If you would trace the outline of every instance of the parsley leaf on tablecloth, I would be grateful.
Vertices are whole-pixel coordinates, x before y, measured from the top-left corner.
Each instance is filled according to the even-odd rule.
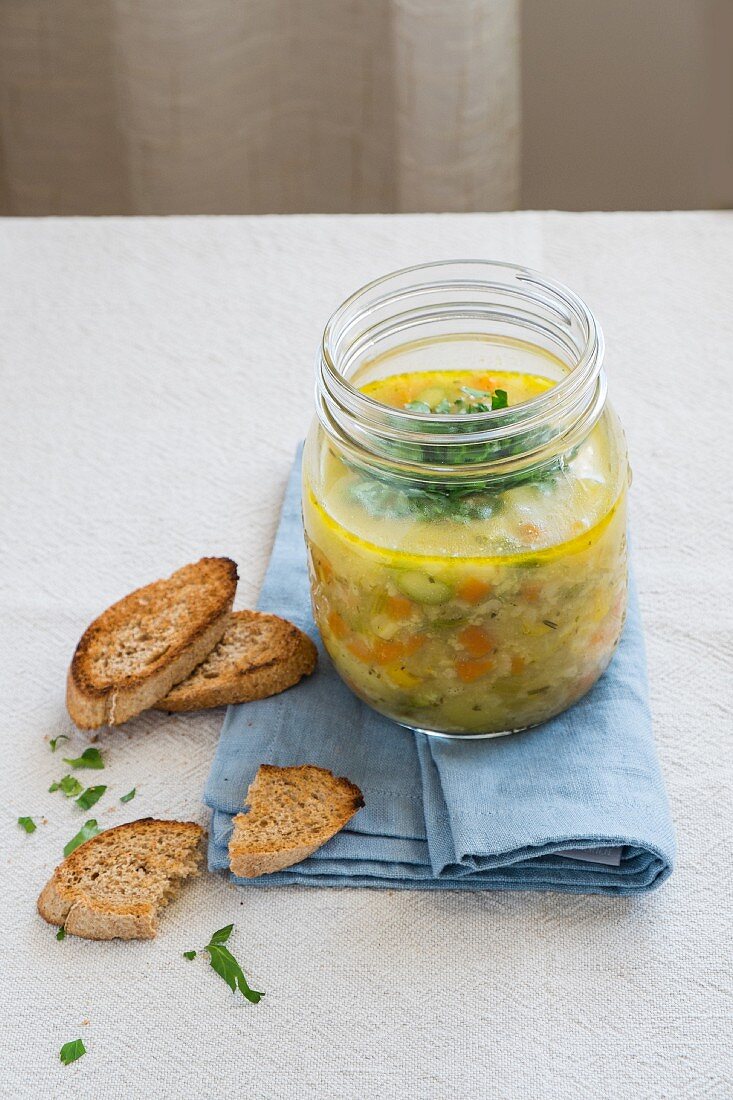
[[[216,931],[211,937],[208,946],[224,944],[230,937],[235,925],[231,924]]]
[[[259,1002],[264,994],[250,988],[245,977],[240,965],[228,949],[224,946],[217,944],[210,944],[204,949],[208,952],[211,967],[223,978],[233,992],[238,989],[246,999],[255,1004]]]
[[[240,965],[229,950],[224,944],[230,938],[234,925],[230,924],[214,932],[204,950],[208,954],[211,967],[227,984],[233,992],[239,990],[246,999],[255,1004],[259,1002],[264,994],[251,988],[248,983]],[[184,957],[190,960],[196,957],[196,951],[191,950],[183,953]]]
[[[76,805],[82,809],[87,810],[93,806],[100,799],[107,789],[106,785],[99,785],[86,788],[80,796],[76,800]]]
[[[80,757],[76,758],[63,758],[64,762],[75,768],[85,768],[100,769],[104,768],[104,763],[101,754],[97,748],[89,747],[83,751]]]
[[[68,798],[74,797],[80,794],[83,790],[83,786],[77,778],[69,774],[58,781],[54,781],[49,788],[49,793],[53,793],[57,790],[61,790],[64,795]]]
[[[68,1065],[82,1057],[86,1053],[86,1049],[81,1039],[75,1039],[63,1045],[59,1055],[61,1061],[64,1065]]]

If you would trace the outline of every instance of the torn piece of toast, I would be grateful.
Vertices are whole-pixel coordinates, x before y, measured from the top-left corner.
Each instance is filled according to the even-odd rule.
[[[184,880],[198,873],[203,858],[202,841],[205,835],[203,828],[195,823],[146,818],[107,830],[80,845],[56,869],[38,899],[38,912],[48,923],[64,927],[67,933],[90,939],[150,939],[156,935],[158,914],[178,893]]]
[[[361,790],[346,778],[336,777],[329,771],[316,766],[282,767],[261,765],[247,793],[246,802],[250,811],[234,817],[234,830],[229,843],[230,868],[235,875],[249,878],[278,871],[306,859],[341,829],[364,804]]]
[[[315,669],[318,651],[309,637],[290,622],[274,615],[253,611],[239,611],[232,614],[222,639],[203,662],[184,680],[178,684],[156,704],[156,709],[167,711],[187,711],[262,699],[286,690]]]
[[[67,708],[74,722],[82,729],[94,729],[106,724],[117,725],[151,707],[177,683],[187,677],[220,640],[228,624],[238,579],[236,563],[227,558],[202,558],[199,562],[185,566],[166,579],[156,581],[133,592],[107,609],[87,628],[76,649],[67,678]]]

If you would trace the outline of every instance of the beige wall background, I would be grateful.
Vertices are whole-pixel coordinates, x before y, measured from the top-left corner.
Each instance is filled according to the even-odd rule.
[[[733,0],[222,0],[0,0],[0,213],[13,215],[464,210],[492,210],[522,207],[580,209],[725,207],[733,205]]]
[[[657,209],[733,207],[733,0],[524,0],[521,6],[522,104],[521,205],[527,208],[595,209]]]

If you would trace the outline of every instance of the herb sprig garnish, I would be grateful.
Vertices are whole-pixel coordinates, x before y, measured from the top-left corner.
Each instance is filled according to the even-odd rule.
[[[508,408],[508,392],[500,388],[494,391],[485,391],[466,386],[461,386],[460,390],[466,397],[459,397],[453,399],[443,398],[433,406],[422,400],[416,400],[406,403],[404,408],[409,411],[417,412],[426,415],[431,414],[470,415]],[[467,397],[473,399],[467,401]]]
[[[59,1055],[61,1061],[64,1065],[68,1065],[79,1059],[87,1052],[82,1039],[75,1039],[63,1045]]]
[[[18,824],[27,834],[31,834],[36,831],[37,827],[33,819],[28,816],[22,816],[17,819]]]
[[[120,797],[119,801],[122,803],[126,803],[130,801],[135,797],[136,793],[136,788],[134,788],[126,794]]]
[[[63,740],[67,741],[70,740],[70,736],[61,734],[54,738],[50,739],[49,743],[50,751],[55,752],[58,746],[59,742]]]
[[[373,516],[411,517],[425,521],[447,517],[462,523],[488,519],[501,509],[501,501],[497,495],[479,494],[474,488],[462,493],[458,490],[427,490],[377,478],[363,479],[350,487],[350,492],[366,512]]]
[[[76,758],[63,758],[65,763],[74,768],[81,769],[81,768],[102,769],[105,767],[100,751],[92,746],[83,751],[80,757]]]
[[[450,484],[448,478],[427,487],[425,481],[413,482],[377,472],[360,470],[362,477],[349,485],[348,492],[367,513],[376,518],[388,516],[394,518],[409,517],[424,521],[445,519],[464,524],[491,518],[503,508],[502,494],[505,490],[529,483],[541,485],[553,483],[565,466],[561,457],[544,464],[501,475]],[[430,434],[447,430],[439,421],[424,421],[419,428],[425,435],[425,443],[393,441],[389,448],[396,458],[454,468],[484,463],[498,458],[521,454],[530,447],[536,448],[549,438],[549,430],[544,428],[533,431],[531,442],[521,433],[503,440],[490,440],[479,444],[459,442],[463,427],[456,420],[449,430],[456,440],[447,445],[437,445],[430,442]],[[460,386],[461,395],[452,399],[444,397],[433,405],[424,400],[414,400],[404,405],[406,410],[424,414],[448,414],[461,416],[509,408],[508,392],[502,388],[492,391]],[[465,428],[473,430],[468,422]]]
[[[246,999],[254,1004],[258,1003],[265,994],[252,989],[249,985],[239,963],[225,945],[232,933],[234,925],[230,924],[214,932],[209,942],[203,949],[208,955],[211,967],[226,983],[234,993],[239,990]],[[190,950],[182,953],[186,959],[191,960],[196,957],[196,951]]]

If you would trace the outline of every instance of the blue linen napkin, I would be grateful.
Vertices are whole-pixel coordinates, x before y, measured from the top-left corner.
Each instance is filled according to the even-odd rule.
[[[452,742],[414,734],[367,708],[341,681],[323,648],[311,614],[300,506],[300,452],[288,482],[279,528],[259,602],[260,608],[286,617],[307,632],[319,646],[319,669],[295,688],[265,700],[229,707],[203,798],[213,811],[209,848],[209,869],[227,869],[232,821],[260,764],[322,766],[359,784],[366,804],[343,830],[307,860],[281,872],[253,879],[233,879],[240,885],[298,884],[431,889],[551,890],[574,893],[637,894],[659,886],[671,872],[675,849],[674,834],[652,737],[642,632],[636,595],[632,588],[625,632],[611,666],[588,695],[564,714],[533,730],[496,739]]]

